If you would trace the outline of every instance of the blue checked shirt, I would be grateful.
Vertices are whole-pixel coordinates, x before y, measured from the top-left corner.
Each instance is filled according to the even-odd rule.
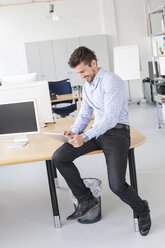
[[[93,127],[85,132],[89,139],[96,138],[103,134],[108,130],[116,126],[117,123],[129,125],[127,100],[125,90],[125,85],[123,81],[116,75],[114,73],[105,71],[101,68],[100,68],[92,82],[85,82],[83,89],[82,95],[83,99],[82,101],[81,108],[74,124],[71,128],[71,131],[76,134],[81,134],[87,126],[91,119],[92,111],[94,114],[94,122]]]

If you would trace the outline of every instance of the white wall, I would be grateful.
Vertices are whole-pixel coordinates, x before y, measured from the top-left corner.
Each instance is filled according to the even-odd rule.
[[[102,8],[103,17],[104,27],[104,33],[108,35],[108,42],[109,52],[110,68],[113,72],[113,47],[118,45],[118,33],[117,29],[116,20],[115,10],[114,1],[112,0],[101,0]]]
[[[27,72],[27,68],[25,55],[24,44],[26,42],[44,40],[65,38],[89,35],[99,34],[103,34],[103,26],[102,14],[100,11],[100,0],[82,0],[84,1],[71,0],[63,1],[55,2],[55,10],[56,10],[61,21],[57,22],[47,22],[45,20],[49,10],[49,4],[34,4],[21,6],[11,7],[1,7],[0,10],[0,76]]]
[[[0,7],[0,76],[22,73],[26,73],[27,69],[24,45],[25,42],[44,40],[68,38],[73,37],[101,34],[108,34],[108,44],[111,70],[113,71],[113,47],[119,45],[126,45],[139,44],[140,46],[141,61],[142,65],[142,79],[148,75],[148,68],[147,63],[151,56],[149,38],[146,37],[145,22],[146,24],[144,0],[82,0],[60,0],[55,3],[55,8],[60,18],[60,22],[46,22],[45,18],[47,15],[49,8],[49,4],[35,4],[12,7]],[[131,91],[133,99],[134,98],[142,97],[142,89],[140,81],[132,83]]]
[[[146,29],[145,8],[145,1],[143,0],[115,0],[116,15],[118,35],[118,41],[120,46],[138,44],[140,48],[141,70],[142,68],[141,75],[141,79],[142,79],[147,76],[148,76],[148,63],[151,59],[151,52],[150,39],[147,35]],[[135,80],[130,82],[132,99],[133,98],[138,98],[143,97],[141,80]]]

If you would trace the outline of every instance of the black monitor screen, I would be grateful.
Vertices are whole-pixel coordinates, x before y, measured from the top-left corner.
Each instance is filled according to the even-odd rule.
[[[33,132],[37,132],[38,130],[36,114],[35,109],[34,101],[32,99],[31,101],[21,102],[2,104],[0,104],[0,135],[5,134],[24,133]]]

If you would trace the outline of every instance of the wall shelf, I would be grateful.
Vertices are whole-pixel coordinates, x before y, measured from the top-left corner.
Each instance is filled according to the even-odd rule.
[[[156,14],[161,14],[162,13],[163,15],[165,5],[162,5],[160,6],[155,9],[148,12],[149,15]]]
[[[151,37],[153,37],[165,35],[165,31],[161,31],[163,32],[154,33],[156,34],[151,34]]]
[[[165,124],[165,122],[162,117],[163,115],[162,108],[161,110],[160,105],[165,104],[165,98],[163,99],[159,94],[158,96],[157,86],[159,83],[157,82],[162,82],[162,86],[163,85],[165,84],[165,80],[164,76],[162,79],[161,74],[162,72],[164,75],[164,70],[163,69],[161,73],[161,69],[162,65],[159,63],[164,61],[159,59],[161,58],[165,58],[165,55],[159,55],[158,48],[158,41],[155,41],[160,39],[159,36],[162,38],[162,44],[161,48],[162,48],[164,54],[165,54],[165,50],[163,36],[165,36],[165,29],[164,31],[165,23],[165,0],[162,0],[162,4],[163,5],[159,6],[153,10],[150,9],[151,4],[150,0],[146,0],[146,7],[148,7],[147,12],[148,25],[149,27],[151,41],[152,53],[152,63],[154,75],[153,74],[153,79],[155,87],[155,91],[153,95],[154,99],[156,103],[157,111],[157,115],[159,128],[160,128],[162,127],[160,126]],[[160,32],[153,32],[153,26],[155,18],[152,18],[153,14],[154,16],[155,14],[159,14],[158,18],[160,17],[161,22],[160,22],[159,26],[161,27],[162,31]],[[157,52],[155,54],[155,50],[156,48]],[[155,38],[153,37],[159,37],[157,38],[153,39]],[[155,64],[155,60],[156,62],[158,64]],[[154,40],[155,43],[153,43]]]
[[[154,81],[159,82],[157,81],[165,82],[165,78],[159,78],[161,77],[157,78],[154,78]]]

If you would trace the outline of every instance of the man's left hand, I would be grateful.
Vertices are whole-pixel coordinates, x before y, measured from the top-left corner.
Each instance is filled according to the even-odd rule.
[[[80,135],[74,135],[73,138],[69,139],[69,141],[68,141],[72,146],[76,147],[80,147],[84,144],[83,137]]]

